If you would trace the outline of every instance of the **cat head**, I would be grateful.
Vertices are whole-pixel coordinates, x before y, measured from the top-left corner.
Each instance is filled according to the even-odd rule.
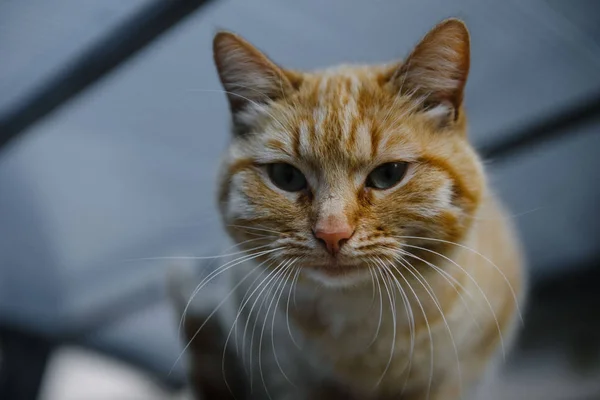
[[[302,72],[284,69],[239,36],[226,32],[218,33],[214,40],[214,56],[219,76],[228,98],[233,120],[233,136],[225,156],[219,191],[219,203],[227,232],[244,248],[264,262],[265,267],[284,269],[298,267],[314,278],[330,284],[342,283],[367,277],[374,269],[407,261],[413,263],[429,255],[420,248],[443,250],[445,241],[459,241],[465,236],[482,197],[485,186],[481,163],[466,138],[466,119],[462,103],[469,66],[469,33],[461,21],[451,18],[434,27],[402,62],[373,66],[344,66],[313,72]]]

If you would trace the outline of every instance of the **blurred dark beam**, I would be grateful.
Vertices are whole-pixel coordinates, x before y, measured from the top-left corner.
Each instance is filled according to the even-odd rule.
[[[54,343],[50,340],[41,336],[16,330],[0,324],[0,342],[3,352],[0,367],[0,399],[7,400],[34,400],[38,399],[43,377],[45,372],[49,357],[54,347]]]
[[[511,156],[520,151],[524,150],[564,135],[569,135],[573,133],[574,128],[587,122],[600,115],[600,92],[594,94],[576,102],[570,106],[564,108],[559,112],[548,117],[537,121],[518,130],[510,132],[510,134],[498,134],[497,137],[504,137],[508,139],[496,142],[492,141],[490,145],[480,147],[479,151],[483,158],[496,160]]]
[[[52,78],[35,90],[22,101],[0,114],[0,149],[34,124],[99,80],[161,35],[210,0],[154,0],[95,44],[75,58]]]

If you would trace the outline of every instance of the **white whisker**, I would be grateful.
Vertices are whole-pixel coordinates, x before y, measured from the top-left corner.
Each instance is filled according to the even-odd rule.
[[[235,330],[236,335],[235,336],[236,352],[239,356],[238,340],[237,335],[237,323],[243,311],[243,309],[249,300],[250,300],[251,296],[246,299],[248,293],[257,280],[261,278],[263,273],[263,269],[260,269],[260,273],[249,286],[241,301],[237,311],[236,316],[233,322],[225,341],[222,359],[222,374],[225,383],[230,393],[233,395],[233,392],[227,381],[226,377],[225,368],[225,360],[226,350],[233,331]],[[259,268],[266,263],[269,262],[269,267],[274,259],[272,255],[268,259],[260,263],[257,267]],[[243,365],[244,369],[248,372],[245,365]],[[250,272],[251,274],[254,270]]]
[[[499,322],[496,314],[492,305],[487,296],[479,284],[472,275],[456,262],[450,258],[442,254],[432,250],[422,247],[411,245],[405,245],[403,246],[418,248],[424,251],[427,251],[431,253],[439,256],[446,260],[463,272],[467,277],[475,286],[483,298],[484,301],[488,307],[494,319],[499,335],[501,350],[503,354],[503,358],[506,359],[506,354],[504,340]],[[414,258],[418,256],[410,255]]]
[[[397,324],[395,310],[392,303],[392,298],[390,290],[386,282],[386,277],[381,270],[375,270],[379,272],[382,279],[382,282],[386,290],[390,304],[390,312],[392,317],[393,331],[392,341],[391,345],[390,354],[387,362],[383,372],[381,376],[375,385],[375,387],[379,386],[390,366],[392,361],[395,348],[396,340],[396,336]],[[389,272],[385,268],[384,271]]]
[[[291,340],[298,350],[301,350],[300,347],[296,341],[291,331],[289,319],[289,309],[291,294],[293,289],[294,289],[298,279],[301,271],[301,267],[298,267],[295,275],[292,280],[289,291],[287,299],[286,312],[286,322],[288,333],[290,337]]]
[[[379,315],[377,327],[373,338],[369,345],[368,344],[367,349],[371,347],[375,342],[377,339],[380,332],[381,325],[382,321],[383,311],[383,298],[382,294],[381,285],[379,281],[379,277],[375,275],[377,271],[374,268],[372,271],[375,282],[376,282],[379,294]]]
[[[469,247],[465,245],[458,243],[441,239],[431,238],[412,236],[398,236],[398,238],[409,239],[416,239],[434,241],[448,244],[457,246],[466,250],[470,251],[479,256],[483,259],[490,265],[494,267],[496,271],[500,274],[510,290],[516,306],[516,310],[522,325],[524,322],[516,293],[509,280],[499,267],[494,263],[487,257],[476,250]]]
[[[268,229],[264,228],[260,228],[249,226],[231,224],[226,226],[231,227],[238,229],[244,229],[253,231],[257,231],[270,233],[274,233],[276,235],[267,235],[267,237],[279,237],[282,233],[278,231]]]
[[[463,295],[463,292],[467,294],[471,300],[474,300],[473,294],[468,291],[461,282],[460,282],[450,274],[443,269],[430,262],[419,257],[406,250],[401,249],[399,254],[414,258],[424,263],[430,267],[435,271],[440,274],[445,281],[449,283],[451,287],[455,290],[459,297],[463,305],[473,321],[477,327],[477,328],[481,330],[481,327],[474,315]],[[406,247],[416,247],[409,245],[403,245]]]
[[[247,303],[251,300],[253,295],[260,290],[255,299],[248,313],[248,317],[245,322],[243,331],[242,342],[242,361],[245,365],[246,343],[246,334],[249,322],[252,317],[253,310],[264,291],[268,288],[270,283],[277,277],[277,273],[284,262],[280,262],[277,267],[270,271],[267,275],[254,289],[250,294],[245,302],[242,307],[242,310]]]
[[[265,300],[269,297],[271,298],[268,304],[263,321],[263,325],[260,334],[258,342],[258,361],[259,373],[262,384],[269,399],[272,400],[272,398],[268,390],[264,376],[262,365],[262,345],[264,336],[264,332],[272,305],[277,296],[277,293],[280,287],[285,280],[285,278],[288,272],[288,268],[290,264],[293,260],[287,260],[281,269],[281,272],[279,273],[277,278],[265,296]],[[272,297],[271,295],[271,291],[274,290]],[[254,331],[253,334],[254,337]]]
[[[183,355],[187,350],[193,341],[199,333],[212,317],[229,298],[237,289],[255,270],[259,268],[259,265],[252,270],[232,288],[229,292],[213,310],[206,318],[205,320],[190,339],[178,356],[170,370],[169,374],[171,374],[173,370]]]
[[[428,400],[430,396],[431,387],[433,382],[434,362],[434,353],[433,338],[431,328],[427,316],[426,312],[423,305],[415,291],[412,287],[407,279],[395,265],[390,263],[390,266],[395,269],[406,284],[408,288],[412,293],[423,315],[425,321],[429,336],[430,340],[430,374],[426,398]]]
[[[126,259],[120,261],[126,263],[140,261],[146,261],[169,260],[212,260],[242,254],[259,249],[269,247],[271,244],[266,244],[252,249],[246,250],[242,250],[237,252],[225,254],[214,256],[170,256],[150,257],[138,258]]]
[[[415,343],[415,323],[413,311],[409,300],[401,284],[398,280],[393,273],[390,273],[390,277],[395,284],[402,299],[404,306],[406,314],[408,318],[410,341],[409,355],[407,363],[405,367],[406,372],[406,376],[402,391],[404,393],[412,367],[412,362],[414,353]],[[379,258],[377,258],[378,263],[385,269],[389,272],[392,272],[385,265],[383,261]]]
[[[289,264],[287,268],[288,272],[284,277],[282,283],[282,287],[279,293],[275,306],[273,313],[271,324],[271,335],[272,349],[275,361],[280,371],[284,377],[292,386],[297,387],[289,378],[285,373],[282,368],[279,362],[274,342],[274,331],[275,319],[279,304],[280,301],[285,288],[285,284],[288,282],[289,278],[293,276],[295,271],[293,266],[299,259],[295,259]]]
[[[437,297],[434,292],[432,287],[418,270],[409,262],[401,257],[398,260],[414,278],[422,285],[426,292],[432,299],[441,316],[452,343],[456,359],[458,376],[461,396],[462,397],[463,390],[462,381],[462,373],[460,365],[460,360],[454,336],[448,323],[445,315]]]
[[[222,266],[213,271],[199,283],[191,295],[182,313],[179,326],[178,333],[181,334],[182,327],[185,323],[185,319],[189,308],[193,300],[198,293],[213,279],[217,276],[234,267],[244,262],[252,260],[261,256],[269,254],[282,249],[283,248],[276,248],[246,255],[230,261]]]

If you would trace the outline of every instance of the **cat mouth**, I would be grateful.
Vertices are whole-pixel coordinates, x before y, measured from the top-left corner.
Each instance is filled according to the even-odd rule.
[[[306,265],[306,267],[319,272],[325,275],[333,277],[339,276],[343,276],[357,272],[365,270],[358,265],[342,263],[337,260],[332,260],[331,262],[322,264],[312,264]]]
[[[367,269],[358,265],[344,264],[337,263],[333,264],[320,264],[306,265],[304,270],[307,276],[320,283],[330,287],[345,287],[353,285],[366,280],[370,276]]]

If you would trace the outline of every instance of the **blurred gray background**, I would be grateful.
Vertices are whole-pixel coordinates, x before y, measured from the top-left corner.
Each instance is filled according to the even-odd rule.
[[[213,201],[219,155],[228,140],[228,108],[211,61],[211,36],[221,27],[237,31],[265,51],[276,61],[291,68],[317,68],[341,62],[375,63],[404,57],[414,43],[436,23],[452,15],[464,19],[472,32],[472,71],[465,96],[470,119],[470,135],[476,147],[490,149],[517,141],[528,129],[600,95],[600,6],[596,0],[211,0],[93,85],[30,127],[16,140],[0,150],[0,325],[53,343],[77,344],[140,367],[154,379],[176,388],[184,379],[181,364],[168,374],[182,347],[177,336],[176,318],[164,297],[166,261],[129,259],[187,254],[206,255],[225,241]],[[493,185],[507,204],[522,235],[534,287],[595,268],[600,257],[600,112],[563,129],[549,141],[543,138],[485,160]],[[155,1],[150,0],[0,0],[0,116],[27,105],[28,97],[82,52]],[[598,380],[599,375],[571,372],[571,363],[547,373],[557,380],[578,382],[579,389],[585,386],[583,397],[570,390],[554,398],[600,398],[600,388],[580,383]],[[522,364],[563,357],[537,351]]]

